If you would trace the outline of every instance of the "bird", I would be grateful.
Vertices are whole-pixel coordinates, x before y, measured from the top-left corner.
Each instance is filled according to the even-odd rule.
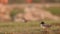
[[[46,23],[42,21],[40,24],[41,28],[46,29],[51,27],[51,25],[47,24]]]

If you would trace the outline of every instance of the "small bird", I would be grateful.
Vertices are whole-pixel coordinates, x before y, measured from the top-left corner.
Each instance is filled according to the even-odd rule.
[[[40,23],[42,28],[44,29],[49,28],[52,26],[48,24],[46,24],[46,23],[42,21],[41,23]]]

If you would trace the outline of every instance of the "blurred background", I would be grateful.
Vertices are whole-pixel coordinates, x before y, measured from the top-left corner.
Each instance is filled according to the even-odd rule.
[[[60,0],[0,0],[0,34],[60,34]],[[40,23],[42,22],[40,21],[43,21],[47,24],[52,26],[50,27],[48,27],[45,29],[42,28]]]
[[[32,3],[60,3],[60,0],[32,0]],[[26,3],[28,1],[26,0],[9,0],[8,3],[11,4],[15,3],[17,4],[20,3],[18,4],[22,3]]]

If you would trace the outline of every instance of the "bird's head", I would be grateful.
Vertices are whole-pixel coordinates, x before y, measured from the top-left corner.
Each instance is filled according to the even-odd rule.
[[[41,24],[45,24],[42,20]]]

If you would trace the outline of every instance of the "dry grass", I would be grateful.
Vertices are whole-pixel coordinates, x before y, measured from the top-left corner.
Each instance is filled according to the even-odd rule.
[[[6,34],[60,34],[60,25],[57,24],[59,26],[56,26],[54,25],[55,23],[58,23],[58,22],[53,22],[53,21],[45,21],[47,24],[51,24],[52,26],[51,28],[49,28],[50,31],[46,31],[46,30],[44,30],[40,27],[40,22],[28,22],[28,23],[19,22],[19,23],[18,22],[10,22],[8,23],[7,21],[6,23],[2,23],[2,22],[0,23],[0,32],[2,34],[6,33]],[[54,24],[53,23],[54,23]],[[52,24],[53,24],[53,25]]]

